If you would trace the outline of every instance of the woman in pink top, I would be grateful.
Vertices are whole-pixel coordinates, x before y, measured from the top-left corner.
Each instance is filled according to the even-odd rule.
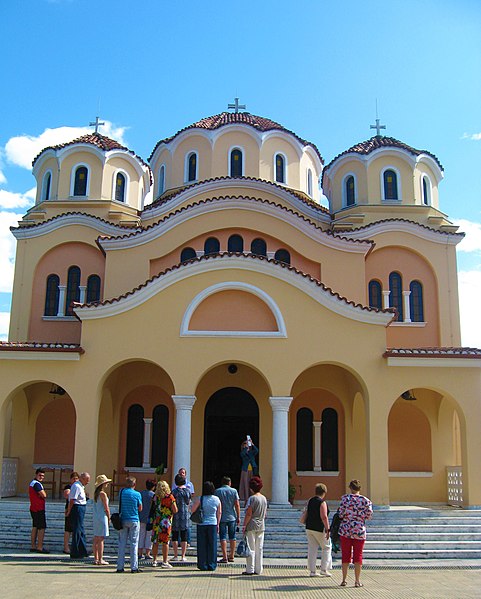
[[[369,499],[360,494],[361,484],[358,480],[353,480],[349,483],[350,493],[342,496],[341,502],[338,511],[341,522],[339,529],[339,534],[341,543],[342,559],[342,570],[343,578],[340,586],[347,586],[346,579],[351,558],[354,563],[355,575],[355,587],[362,587],[360,580],[360,576],[362,565],[362,552],[366,537],[365,520],[372,518],[372,504]]]

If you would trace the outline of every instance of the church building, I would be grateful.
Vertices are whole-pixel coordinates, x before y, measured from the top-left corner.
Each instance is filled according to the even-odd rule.
[[[443,167],[436,155],[380,133],[353,145],[326,164],[317,146],[272,120],[243,111],[237,100],[231,111],[204,118],[157,142],[148,160],[97,131],[41,151],[32,163],[37,185],[36,202],[12,231],[17,245],[9,340],[0,344],[0,431],[2,496],[25,494],[35,466],[44,465],[56,472],[57,494],[60,476],[70,468],[96,475],[128,472],[137,477],[140,486],[158,470],[169,483],[182,466],[198,489],[204,480],[218,482],[225,473],[239,483],[241,443],[249,434],[259,451],[258,462],[266,496],[274,505],[307,499],[318,481],[328,485],[330,499],[339,499],[351,479],[358,478],[374,504],[423,503],[481,506],[481,350],[461,347],[456,257],[456,246],[464,236],[439,208]]]

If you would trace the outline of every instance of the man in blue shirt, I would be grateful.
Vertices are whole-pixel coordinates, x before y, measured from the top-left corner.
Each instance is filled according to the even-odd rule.
[[[124,569],[126,544],[128,539],[130,540],[130,565],[132,573],[137,573],[141,571],[138,567],[138,546],[140,526],[140,521],[139,514],[142,510],[142,505],[141,494],[135,490],[136,482],[136,478],[130,477],[126,479],[126,488],[122,489],[119,496],[120,516],[122,524],[122,528],[119,532],[119,541],[117,565],[117,573],[123,573]]]
[[[221,548],[223,557],[218,561],[221,563],[234,562],[234,558],[236,543],[236,527],[240,521],[240,505],[239,496],[237,490],[231,487],[231,481],[230,477],[224,476],[222,479],[222,486],[215,491],[215,495],[220,498],[222,510],[221,520],[219,526],[219,535]],[[227,536],[229,539],[230,549],[228,557],[227,555]]]

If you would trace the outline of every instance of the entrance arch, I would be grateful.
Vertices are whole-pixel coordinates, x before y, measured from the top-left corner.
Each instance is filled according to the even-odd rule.
[[[240,478],[240,445],[249,433],[259,450],[259,410],[257,402],[250,393],[240,387],[225,387],[214,393],[207,402],[204,415],[204,448],[203,481],[210,480],[219,487],[222,476],[226,475],[231,477],[233,486],[238,489]]]

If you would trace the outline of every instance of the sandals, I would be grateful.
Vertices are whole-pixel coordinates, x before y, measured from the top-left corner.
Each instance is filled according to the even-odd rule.
[[[355,582],[355,585],[353,585],[357,588],[363,587],[363,584],[360,582]]]
[[[346,581],[342,581],[340,584],[341,587],[343,587],[347,586],[347,582]]]

